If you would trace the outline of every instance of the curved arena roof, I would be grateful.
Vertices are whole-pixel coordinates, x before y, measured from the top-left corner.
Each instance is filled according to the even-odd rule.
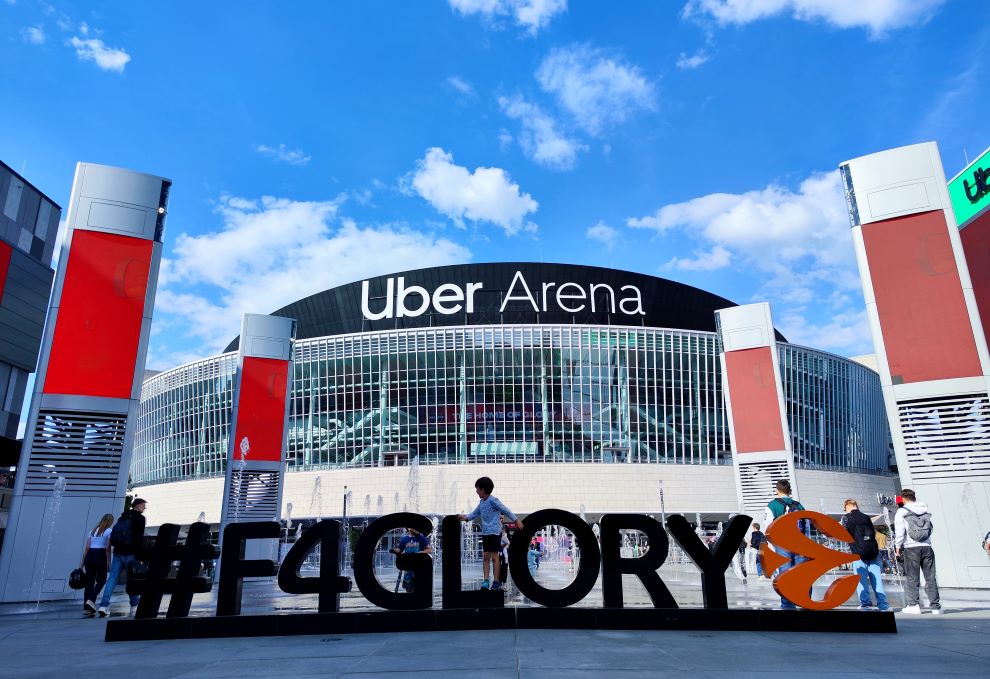
[[[716,332],[714,310],[737,305],[725,298],[685,284],[637,273],[583,265],[515,262],[455,265],[420,269],[384,275],[335,287],[305,298],[277,310],[272,314],[297,319],[297,339],[396,329],[472,325],[543,324],[638,326]],[[235,351],[239,345],[236,337],[224,351]],[[779,333],[778,340],[786,341]]]

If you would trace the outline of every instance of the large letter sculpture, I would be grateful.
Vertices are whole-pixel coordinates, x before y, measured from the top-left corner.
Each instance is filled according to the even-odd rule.
[[[67,229],[50,304],[24,442],[17,470],[14,498],[0,562],[0,601],[66,598],[73,594],[66,584],[70,572],[79,563],[82,536],[106,513],[121,513],[133,446],[133,426],[137,413],[158,274],[170,180],[113,167],[81,163],[77,167],[67,215]]]

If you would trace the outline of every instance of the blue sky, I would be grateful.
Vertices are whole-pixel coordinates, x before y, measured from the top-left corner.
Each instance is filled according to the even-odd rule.
[[[163,368],[217,352],[238,332],[242,312],[265,312],[334,285],[401,269],[460,262],[539,260],[609,266],[672,278],[741,302],[770,300],[777,325],[791,340],[849,356],[872,351],[836,167],[843,159],[930,139],[939,143],[948,177],[990,144],[986,121],[990,91],[978,68],[989,59],[990,8],[943,0],[678,0],[608,3],[555,0],[440,0],[417,2],[56,3],[0,0],[0,157],[66,208],[76,161],[121,165],[174,180],[148,367]]]

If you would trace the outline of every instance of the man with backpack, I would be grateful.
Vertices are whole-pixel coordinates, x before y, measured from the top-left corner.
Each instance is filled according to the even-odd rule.
[[[98,610],[99,617],[108,617],[111,596],[122,571],[127,570],[129,575],[131,566],[138,561],[138,555],[142,547],[146,522],[143,516],[147,502],[143,499],[137,498],[132,501],[130,508],[121,514],[110,535],[110,544],[113,549],[113,555],[110,569]],[[130,616],[135,612],[140,596],[130,594]]]
[[[845,513],[841,523],[855,540],[850,548],[851,552],[859,556],[859,561],[852,563],[852,568],[860,576],[860,583],[856,590],[860,601],[860,610],[870,610],[872,606],[870,591],[872,589],[875,595],[878,610],[885,611],[889,609],[882,580],[880,551],[877,539],[877,533],[870,517],[859,510],[857,501],[853,499],[846,499],[844,506]]]
[[[903,554],[906,580],[904,587],[906,606],[901,612],[911,614],[920,614],[921,610],[919,605],[920,573],[923,572],[926,582],[926,591],[933,614],[942,614],[936,576],[935,558],[930,539],[933,529],[931,515],[926,504],[917,501],[915,492],[911,489],[902,489],[901,494],[905,502],[895,515],[895,552],[898,556]]]
[[[792,491],[790,482],[784,478],[776,482],[775,487],[777,497],[770,502],[765,511],[764,524],[768,530],[772,522],[785,514],[805,510],[802,504],[790,496]],[[778,574],[782,574],[806,560],[804,557],[775,546],[774,551],[788,560],[778,570]],[[780,609],[785,610],[795,610],[798,606],[781,595],[781,602]],[[810,528],[808,520],[801,520],[800,525],[801,532],[810,536]],[[766,574],[769,578],[773,574]]]

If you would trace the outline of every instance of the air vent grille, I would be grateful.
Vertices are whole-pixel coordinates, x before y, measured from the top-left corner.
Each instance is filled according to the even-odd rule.
[[[909,469],[913,482],[962,479],[973,480],[973,476],[990,476],[990,400],[986,393],[909,400],[898,402],[898,414],[908,460]]]
[[[278,491],[279,471],[262,471],[234,469],[231,477],[229,511],[230,522],[263,521],[274,520],[278,515]]]
[[[775,485],[778,480],[791,478],[786,460],[749,463],[739,463],[739,473],[742,492],[743,509],[753,516],[761,517],[761,512],[776,495],[775,490]]]
[[[42,409],[35,424],[31,453],[24,488],[25,495],[47,495],[52,493],[60,476],[65,479],[64,493],[68,496],[115,496],[125,433],[125,416],[121,414]]]

